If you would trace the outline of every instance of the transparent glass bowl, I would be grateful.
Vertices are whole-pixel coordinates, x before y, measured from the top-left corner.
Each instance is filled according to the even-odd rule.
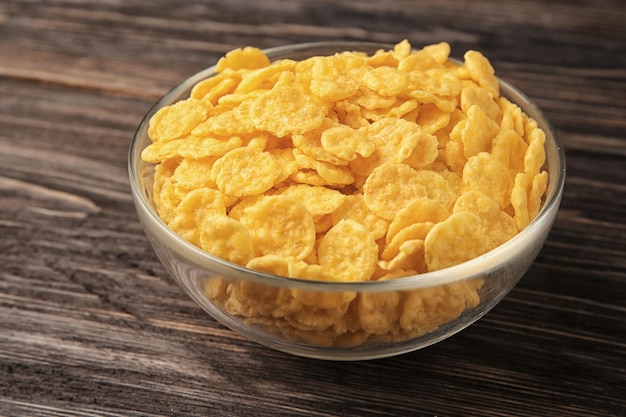
[[[538,215],[529,226],[511,240],[479,257],[455,266],[433,272],[393,280],[349,283],[307,281],[276,276],[248,269],[212,256],[178,236],[159,218],[152,199],[153,165],[142,161],[140,156],[143,149],[151,143],[147,133],[150,117],[162,107],[188,97],[192,87],[198,82],[215,74],[213,66],[185,80],[159,100],[142,121],[132,141],[129,156],[129,173],[131,188],[138,216],[155,251],[165,268],[197,304],[220,323],[250,339],[275,349],[297,355],[328,360],[362,360],[393,356],[426,347],[449,337],[477,321],[504,298],[526,272],[542,248],[551,228],[559,207],[565,180],[565,157],[551,127],[537,106],[515,87],[501,80],[501,94],[517,105],[546,132],[546,169],[550,176],[544,203]],[[354,50],[371,53],[379,49],[391,49],[390,45],[348,42],[321,42],[277,47],[265,51],[271,60],[286,58],[300,60],[316,55],[328,55],[339,51]],[[375,333],[366,338],[364,332],[345,330],[353,327],[351,323],[334,320],[348,308],[365,308]],[[299,312],[290,311],[295,296],[312,305]],[[394,330],[376,334],[377,323],[384,320]],[[224,298],[227,291],[235,295],[236,305]],[[321,300],[327,305],[327,309],[312,308]],[[399,301],[405,306],[400,312],[392,306]],[[251,312],[249,319],[237,313],[246,309]],[[346,303],[358,297],[360,303]]]

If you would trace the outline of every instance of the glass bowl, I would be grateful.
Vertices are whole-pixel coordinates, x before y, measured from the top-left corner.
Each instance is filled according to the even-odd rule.
[[[218,322],[252,340],[283,352],[306,357],[330,360],[363,360],[393,356],[423,348],[450,337],[478,320],[503,299],[527,271],[544,245],[558,210],[565,182],[565,157],[551,127],[537,106],[527,97],[510,84],[500,80],[501,95],[517,105],[546,132],[546,160],[544,168],[550,175],[544,202],[538,215],[528,226],[508,242],[472,260],[437,271],[392,280],[360,282],[324,282],[293,279],[251,270],[210,255],[177,235],[158,216],[151,194],[154,166],[141,160],[141,151],[151,143],[147,133],[150,117],[161,108],[188,97],[192,87],[198,82],[215,74],[213,66],[186,79],[158,101],[141,122],[132,141],[129,154],[129,173],[131,189],[139,219],[155,251],[165,268],[191,298]],[[287,58],[296,60],[348,50],[355,50],[370,54],[379,49],[391,49],[390,45],[348,42],[323,42],[283,46],[264,50],[271,60]],[[369,331],[355,330],[350,320],[335,320],[349,309],[364,307],[371,322]],[[318,308],[314,302],[299,309],[293,307],[294,295],[300,300],[324,300],[328,308]],[[388,320],[386,331],[376,332],[377,322]],[[393,310],[399,299],[403,304],[403,311]],[[248,317],[238,314],[244,309],[252,310]],[[360,303],[349,302],[358,298]]]

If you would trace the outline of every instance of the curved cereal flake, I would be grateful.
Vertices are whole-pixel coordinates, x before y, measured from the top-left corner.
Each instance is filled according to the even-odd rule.
[[[257,133],[254,124],[250,118],[249,113],[253,100],[248,100],[241,103],[236,107],[211,116],[192,130],[192,134],[198,136],[216,136],[214,135],[224,136]]]
[[[192,98],[204,101],[204,97],[208,98],[210,93],[222,82],[227,79],[231,79],[238,83],[241,79],[241,75],[237,72],[231,70],[227,70],[222,73],[206,79],[199,82],[193,87],[190,94],[190,98]]]
[[[546,158],[544,145],[545,143],[545,134],[541,129],[537,128],[530,133],[529,143],[524,156],[524,170],[526,174],[528,182],[531,183],[537,174],[538,176]]]
[[[417,145],[423,134],[422,129],[414,123],[401,119],[389,118],[385,118],[371,124],[365,131],[370,140],[375,144],[377,157],[382,161],[391,161],[395,163],[401,163],[410,156]]]
[[[155,113],[150,120],[148,132],[149,136],[153,142],[174,140],[189,135],[195,127],[207,119],[209,112],[207,108],[200,100],[190,98],[162,108]]]
[[[440,42],[435,44],[431,44],[423,47],[421,50],[423,53],[427,54],[433,58],[437,63],[442,64],[447,63],[451,50],[450,45],[446,42]]]
[[[263,272],[281,276],[289,276],[289,265],[293,260],[293,259],[280,256],[278,255],[271,254],[253,258],[246,264],[247,268]]]
[[[480,191],[472,190],[461,195],[457,200],[454,206],[453,212],[467,211],[478,215],[486,226],[486,250],[490,250],[504,243],[513,237],[518,231],[514,219],[506,213],[500,209],[499,205],[492,199]]]
[[[270,60],[261,49],[249,46],[244,48],[239,48],[229,51],[225,56],[221,58],[216,65],[216,72],[221,73],[228,69],[234,70],[249,69],[256,69],[268,66],[270,64]]]
[[[325,117],[324,113],[312,98],[294,87],[282,86],[273,89],[262,95],[254,101],[250,109],[250,115],[257,129],[267,131],[279,137],[291,134],[303,134],[320,127]]]
[[[396,213],[413,200],[419,198],[427,197],[427,189],[420,181],[420,173],[407,165],[387,163],[374,169],[363,185],[363,194],[364,200],[369,209],[381,218],[391,221],[395,217]]]
[[[500,130],[499,125],[488,117],[479,105],[472,105],[467,112],[467,121],[464,128],[461,132],[461,138],[463,142],[464,155],[467,159],[481,152],[490,152],[492,147],[493,140]]]
[[[336,157],[348,161],[353,161],[357,156],[368,157],[375,151],[376,147],[374,143],[370,141],[367,135],[364,131],[340,124],[324,130],[321,135],[320,139],[320,143],[324,150]]]
[[[273,62],[268,66],[246,71],[242,71],[242,79],[235,91],[237,93],[247,93],[258,89],[269,88],[273,87],[283,74],[289,74],[286,76],[292,76],[291,72],[295,66],[295,61],[287,59],[283,59]]]
[[[298,149],[294,149],[293,154],[299,167],[302,169],[312,169],[324,180],[319,185],[341,186],[351,184],[356,180],[352,173],[347,167],[334,165],[330,163],[319,161],[305,154]],[[311,185],[318,185],[313,183]]]
[[[524,171],[524,156],[528,146],[522,137],[513,129],[508,129],[500,131],[493,141],[492,150],[492,154],[504,165],[509,168],[512,176]]]
[[[206,158],[204,159],[184,159],[175,170],[171,177],[176,189],[179,194],[187,192],[194,189],[207,187],[210,188],[215,188],[216,186],[211,176],[211,170],[216,158]]]
[[[510,200],[514,211],[514,220],[517,226],[518,231],[520,231],[528,225],[530,221],[530,216],[528,206],[528,191],[529,187],[526,175],[523,173],[518,173],[515,178],[513,188],[512,188]]]
[[[416,272],[414,273],[422,273],[427,272],[427,267],[424,258],[424,249],[425,245],[423,239],[410,239],[402,242],[395,250],[395,255],[387,260],[382,259],[378,261],[378,265],[380,268],[388,273],[397,273],[397,271],[402,271],[411,270]]]
[[[464,87],[461,93],[461,98],[460,105],[463,112],[467,114],[471,106],[478,105],[490,119],[497,123],[500,123],[502,116],[502,111],[498,103],[488,91],[475,85]]]
[[[174,216],[169,225],[175,232],[196,246],[200,246],[200,238],[203,222],[207,215],[211,213],[223,215],[226,215],[225,197],[220,191],[209,188],[198,188],[187,193],[178,205],[173,212]]]
[[[272,155],[254,148],[245,147],[235,149],[230,151],[216,161],[212,168],[211,176],[221,191],[228,195],[237,197],[260,194],[268,190],[274,185],[275,181],[282,172],[281,168]]]
[[[361,83],[369,89],[374,91],[382,96],[390,97],[394,97],[403,92],[409,86],[409,76],[404,72],[400,71],[396,68],[386,66],[382,66],[366,72],[361,79]]]
[[[443,111],[433,104],[431,103],[420,106],[418,116],[416,122],[426,133],[432,134],[445,127],[451,122],[451,113]]]
[[[401,246],[408,241],[421,240],[423,241],[435,223],[431,222],[421,222],[417,223],[413,223],[396,232],[391,239],[387,239],[385,248],[379,257],[384,260],[389,260],[397,256],[400,252]]]
[[[502,209],[506,208],[510,202],[510,194],[514,184],[508,169],[494,156],[486,152],[482,152],[468,159],[463,169],[463,173],[462,177],[465,190],[477,190],[482,192],[496,201]]]
[[[366,332],[374,334],[384,334],[398,326],[398,320],[402,311],[402,296],[400,292],[396,291],[389,291],[387,292],[364,292],[359,294],[358,303],[358,315],[362,327]]]
[[[314,216],[321,216],[335,212],[342,204],[346,196],[336,190],[324,187],[301,184],[288,187],[279,193],[300,202]]]
[[[529,215],[531,220],[535,218],[539,212],[541,207],[542,202],[542,198],[546,192],[548,179],[548,173],[545,171],[543,171],[534,177],[531,185],[530,192],[528,198],[528,205]]]
[[[324,291],[306,290],[291,288],[291,294],[296,300],[304,305],[321,309],[333,309],[341,307],[353,300],[356,296],[356,292],[342,292]],[[299,262],[290,262],[288,266],[288,277],[317,281],[337,281],[336,277],[329,273],[328,269],[320,265],[311,265],[301,261]]]
[[[225,215],[214,213],[207,213],[200,232],[200,245],[202,249],[213,255],[234,263],[244,265],[255,256],[254,254],[251,237],[245,227],[239,222]]]
[[[450,211],[455,201],[458,196],[455,190],[445,178],[437,172],[430,170],[423,169],[418,171],[414,179],[417,184],[421,184],[425,188],[429,199],[439,202],[442,206]]]
[[[444,220],[450,216],[450,210],[439,201],[428,198],[416,199],[410,202],[398,212],[389,226],[386,236],[386,241],[391,241],[398,232],[407,227],[413,224],[427,222],[438,223]]]
[[[226,139],[207,137],[191,137],[176,139],[169,141],[163,141],[155,142],[151,144],[143,150],[141,156],[144,161],[155,163],[170,159],[176,158],[201,159],[213,156],[220,156],[231,150],[240,146],[243,143],[240,137],[234,136]]]
[[[489,60],[481,53],[477,51],[467,51],[464,55],[464,65],[467,69],[471,78],[479,84],[483,88],[489,92],[493,98],[499,98],[499,82],[495,76],[495,72]]]
[[[378,246],[371,233],[361,224],[351,220],[342,220],[333,226],[319,242],[318,255],[320,265],[330,272],[333,276],[337,277],[336,281],[365,281],[369,279],[375,270],[378,256]]]
[[[378,216],[367,207],[362,194],[354,194],[345,197],[342,204],[337,210],[332,213],[332,218],[333,224],[338,224],[341,220],[346,219],[352,220],[360,223],[367,228],[374,238],[375,240],[385,236],[389,223],[388,221]]]
[[[483,223],[480,217],[475,214],[464,211],[452,214],[449,218],[433,227],[426,237],[424,250],[425,252],[424,257],[429,271],[433,271],[456,265],[485,253],[486,249],[486,243]]]
[[[275,195],[259,199],[257,203],[244,210],[241,216],[241,222],[248,230],[251,236],[256,253],[260,256],[269,254],[297,259],[303,259],[310,255],[314,248],[316,236],[313,217],[301,203],[287,196]]]

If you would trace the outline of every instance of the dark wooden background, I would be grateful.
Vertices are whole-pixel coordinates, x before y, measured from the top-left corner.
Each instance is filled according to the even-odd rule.
[[[7,416],[473,416],[626,416],[626,3],[621,0],[576,1],[348,0],[85,1],[1,0],[0,5],[0,415]],[[269,47],[288,43],[338,39],[396,42],[407,37],[415,46],[448,40],[456,57],[473,47],[492,59],[498,74],[523,90],[543,108],[566,149],[568,176],[562,207],[548,241],[533,267],[506,299],[481,321],[451,339],[420,351],[390,359],[345,363],[316,361],[286,355],[249,342],[218,325],[189,300],[160,266],[137,220],[130,196],[126,165],[129,142],[142,117],[159,97],[186,77],[214,63],[225,51],[242,46]]]

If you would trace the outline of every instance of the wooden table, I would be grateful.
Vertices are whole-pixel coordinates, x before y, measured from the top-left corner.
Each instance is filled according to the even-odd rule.
[[[0,415],[5,416],[400,416],[613,416],[626,415],[626,6],[621,0],[563,2],[531,1],[288,0],[172,1],[4,1],[0,1]],[[396,42],[406,38],[415,46],[448,40],[456,57],[471,48],[480,50],[492,60],[499,75],[524,91],[540,105],[556,129],[567,153],[568,177],[560,213],[544,249],[528,273],[506,299],[477,324],[435,346],[390,359],[346,363],[309,360],[269,350],[228,331],[201,311],[163,270],[140,227],[131,201],[127,172],[127,152],[134,130],[153,103],[180,80],[214,63],[226,50],[247,45],[267,47],[297,42],[339,39]]]

